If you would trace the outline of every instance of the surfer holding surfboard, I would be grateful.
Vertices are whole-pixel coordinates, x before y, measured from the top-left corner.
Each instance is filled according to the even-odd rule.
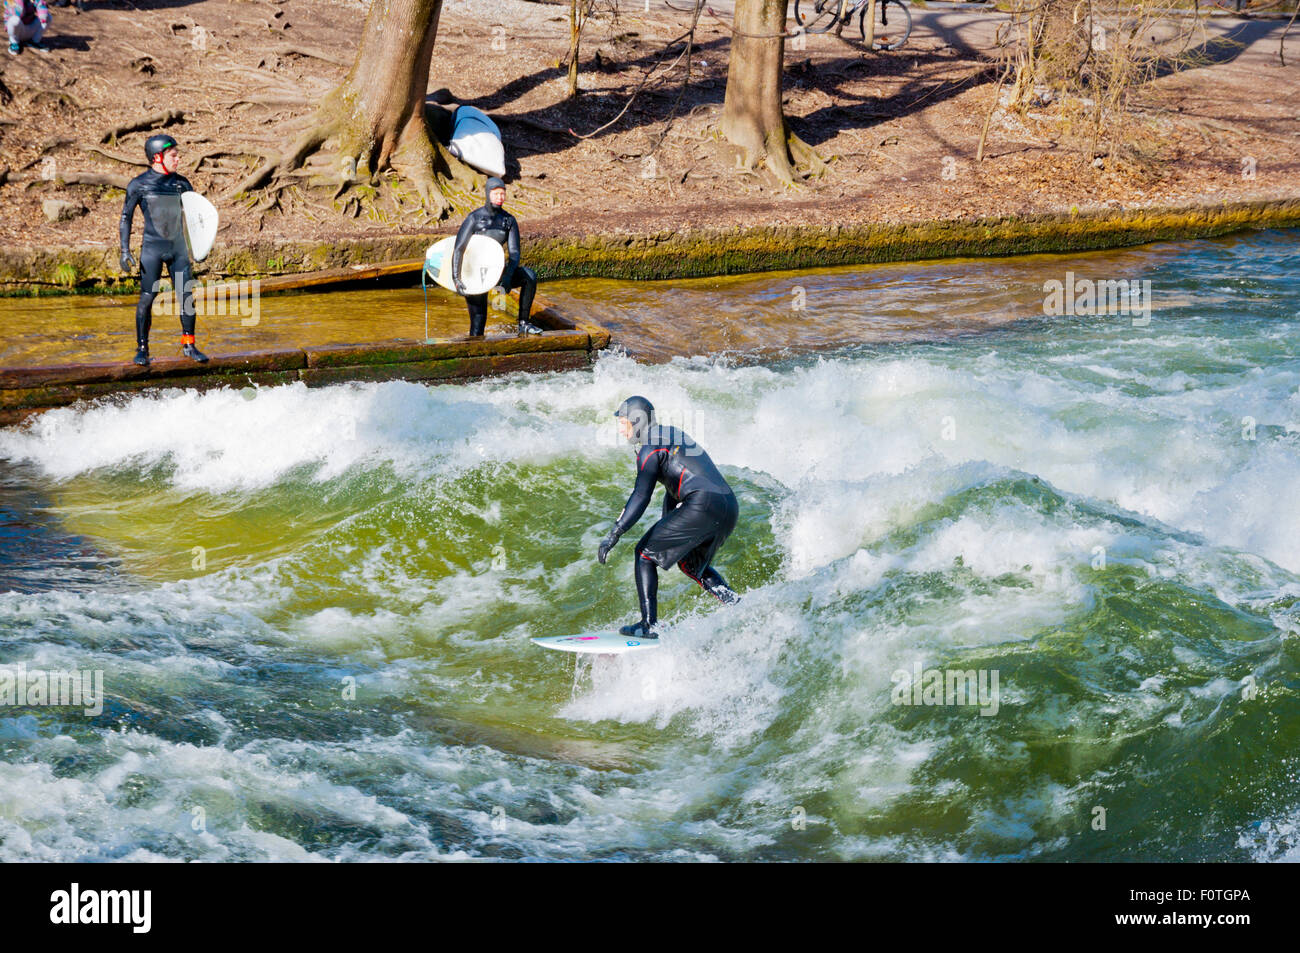
[[[635,576],[641,613],[639,622],[619,628],[622,635],[642,640],[657,639],[657,571],[675,564],[690,578],[725,605],[739,600],[710,561],[732,532],[738,517],[738,503],[732,490],[704,450],[679,428],[658,426],[654,421],[654,408],[646,398],[633,395],[615,411],[621,437],[637,445],[637,477],[635,487],[615,525],[598,546],[598,561],[603,565],[616,541],[642,517],[658,482],[665,486],[662,517],[635,546]]]
[[[487,293],[471,293],[462,276],[462,265],[466,248],[474,236],[483,235],[505,246],[508,257],[496,287],[507,294],[513,287],[520,287],[518,334],[541,333],[541,329],[529,321],[537,283],[536,275],[530,268],[520,266],[520,244],[517,220],[503,208],[506,192],[504,180],[490,176],[485,185],[486,204],[470,213],[460,227],[455,241],[451,271],[457,292],[465,296],[470,316],[470,336],[481,336],[485,330],[488,307]]]
[[[143,237],[140,259],[141,292],[136,311],[137,352],[133,360],[136,365],[148,366],[150,362],[148,343],[153,302],[157,295],[164,264],[181,299],[182,350],[185,356],[202,363],[209,358],[196,348],[192,269],[186,239],[182,194],[194,191],[189,181],[178,173],[179,153],[176,141],[167,134],[155,134],[145,141],[145,153],[151,167],[128,183],[120,227],[121,268],[125,272],[133,271],[137,263],[130,252],[130,239],[135,209],[140,207],[143,218]]]

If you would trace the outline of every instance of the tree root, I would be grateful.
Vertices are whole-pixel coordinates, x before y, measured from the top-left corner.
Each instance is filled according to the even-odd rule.
[[[309,154],[319,148],[335,132],[331,123],[321,123],[305,131],[289,150],[281,155],[271,157],[227,193],[225,197],[232,197],[261,187],[279,173],[298,168]]]
[[[184,114],[183,110],[170,110],[131,121],[110,129],[103,133],[99,141],[101,143],[108,143],[127,133],[158,127],[164,127],[173,123],[183,121]]]
[[[296,96],[286,96],[282,97],[247,97],[236,100],[227,107],[232,110],[242,105],[252,105],[270,109],[281,107],[294,107],[307,105],[308,101],[304,98]]]
[[[33,93],[28,100],[28,105],[36,105],[41,99],[51,98],[61,105],[67,105],[72,106],[79,110],[85,110],[85,106],[77,97],[65,91],[42,89]]]
[[[252,158],[259,162],[265,162],[269,157],[267,153],[249,151],[231,148],[227,145],[223,144],[215,148],[200,153],[194,160],[195,170],[199,168],[203,162],[223,157],[234,158],[245,157]]]
[[[829,168],[827,161],[810,145],[806,143],[787,128],[786,145],[796,169],[803,171],[804,178],[821,178]]]
[[[568,137],[573,135],[572,129],[546,123],[523,116],[503,115],[493,115],[494,121],[498,123],[508,123],[522,125],[526,127],[549,133]]]
[[[125,190],[129,182],[128,177],[109,174],[77,172],[58,172],[51,178],[47,179],[41,176],[29,175],[8,175],[7,181],[15,183],[26,183],[28,187],[44,182],[48,182],[56,186],[71,185],[105,186]]]
[[[144,166],[144,163],[136,159],[112,153],[95,145],[79,144],[77,147],[82,151],[97,154],[114,161],[131,166],[139,168]]]
[[[323,61],[340,67],[350,68],[352,64],[339,59],[328,52],[315,47],[303,46],[281,45],[273,51],[280,55],[289,55],[294,54]]]

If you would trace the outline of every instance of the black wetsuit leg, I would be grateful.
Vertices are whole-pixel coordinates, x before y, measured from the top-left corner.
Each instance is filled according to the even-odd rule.
[[[193,296],[192,268],[187,255],[172,253],[170,248],[152,247],[146,244],[141,251],[141,292],[136,311],[137,347],[147,347],[152,318],[152,307],[158,294],[164,265],[181,300],[180,322],[183,334],[191,337],[195,334],[196,318]]]
[[[678,568],[716,598],[725,603],[737,602],[737,597],[721,575],[711,564],[713,557],[733,531],[738,517],[738,503],[732,495],[729,505],[718,504],[715,508],[718,518],[717,531],[712,537],[700,543],[678,562]]]
[[[641,618],[647,631],[652,630],[657,620],[657,565],[642,553],[638,543],[635,561],[635,574]]]
[[[166,259],[169,274],[172,280],[173,286],[181,300],[181,310],[180,317],[182,333],[190,338],[195,335],[196,319],[193,296],[192,268],[187,254],[177,254]]]
[[[710,566],[711,560],[734,529],[738,516],[738,504],[734,495],[706,494],[687,501],[655,524],[638,542],[635,551],[636,579],[643,620],[649,624],[657,620],[657,566],[671,567],[675,562],[682,571],[721,601],[730,601],[734,596],[719,573]]]
[[[136,311],[137,347],[147,347],[152,315],[151,310],[159,289],[159,284],[162,274],[165,254],[163,250],[146,244],[142,247],[140,256],[141,274],[140,283],[141,289]]]
[[[508,292],[515,287],[520,288],[519,303],[519,317],[522,322],[528,320],[531,314],[537,287],[537,279],[534,271],[527,267],[520,266],[515,268],[510,280],[510,285],[504,289]]]
[[[484,334],[488,311],[488,297],[485,293],[478,295],[466,295],[465,299],[469,310],[470,320],[470,336],[480,336]]]

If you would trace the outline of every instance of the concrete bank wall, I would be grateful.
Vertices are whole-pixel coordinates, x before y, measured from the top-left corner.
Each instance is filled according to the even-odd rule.
[[[1100,209],[1049,215],[843,227],[767,226],[528,238],[526,221],[523,260],[544,278],[597,277],[632,279],[665,279],[896,261],[1098,250],[1156,241],[1214,237],[1245,229],[1300,226],[1300,198],[1162,209]],[[204,279],[258,277],[264,293],[419,271],[425,247],[441,236],[431,234],[323,244],[266,241],[249,246],[217,247],[202,268]],[[30,294],[135,287],[119,275],[115,249],[102,245],[91,248],[0,248],[0,292]]]

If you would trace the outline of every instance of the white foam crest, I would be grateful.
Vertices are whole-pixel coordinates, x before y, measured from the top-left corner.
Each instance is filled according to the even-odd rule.
[[[809,637],[808,621],[794,609],[783,607],[762,594],[754,593],[720,618],[709,615],[685,618],[665,628],[663,645],[655,651],[612,660],[598,659],[593,663],[591,688],[562,708],[560,716],[585,721],[651,722],[663,730],[678,715],[687,715],[696,729],[724,748],[744,742],[771,722],[786,691],[773,678],[777,661],[790,641]]]
[[[1251,860],[1258,862],[1300,863],[1300,811],[1289,815],[1264,819],[1255,823],[1239,834],[1236,844],[1238,848],[1249,852]]]
[[[43,414],[26,430],[0,434],[0,456],[33,462],[52,478],[63,479],[91,470],[129,466],[150,469],[165,465],[172,469],[171,482],[179,488],[220,492],[268,485],[297,467],[313,466],[319,479],[332,478],[363,459],[377,454],[411,465],[430,455],[427,447],[462,439],[473,430],[478,411],[421,386],[398,382],[379,385],[347,384],[315,390],[300,384],[258,389],[250,401],[241,390],[177,391],[84,409],[60,409]]]
[[[142,845],[164,845],[168,855],[211,861],[248,860],[299,861],[324,858],[285,837],[250,828],[248,802],[412,836],[412,825],[404,815],[350,786],[335,784],[310,771],[290,771],[266,755],[276,742],[259,742],[239,750],[170,742],[135,732],[102,734],[109,763],[93,775],[56,777],[49,763],[0,764],[0,860],[80,861],[122,859]],[[133,804],[133,784],[143,780],[153,795]],[[195,825],[195,808],[202,808],[202,825]]]

